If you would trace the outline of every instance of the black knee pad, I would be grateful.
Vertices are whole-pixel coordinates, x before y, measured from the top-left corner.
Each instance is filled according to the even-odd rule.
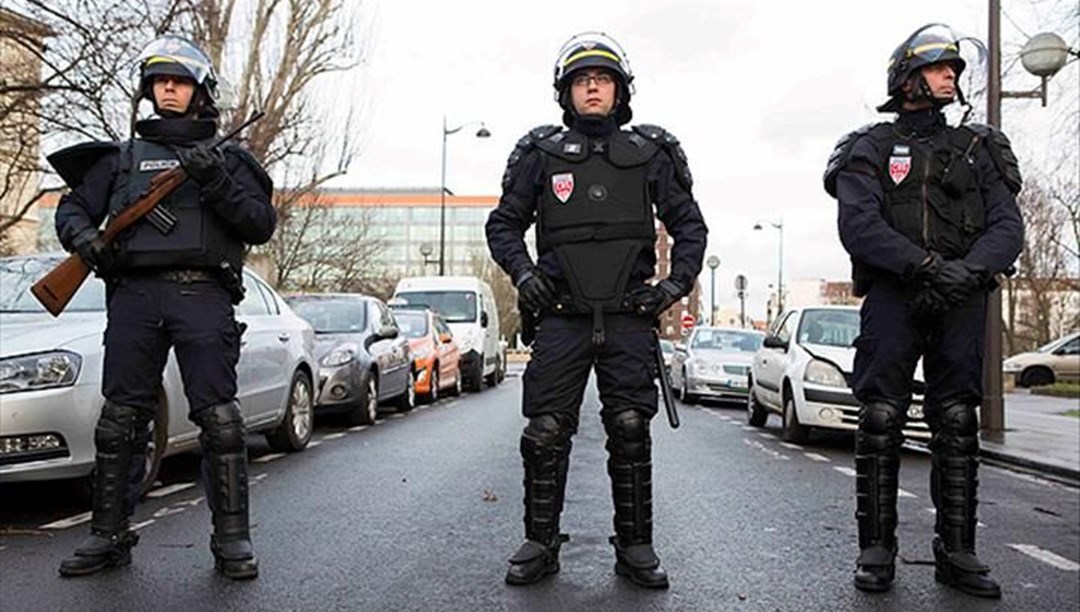
[[[559,413],[549,413],[531,417],[523,432],[523,437],[531,440],[541,447],[553,448],[565,445],[570,439],[574,432],[574,422],[571,416]]]
[[[892,402],[880,401],[872,401],[866,403],[860,411],[858,430],[856,440],[858,453],[874,453],[897,450],[903,441],[902,429],[904,422],[904,412],[902,407]]]
[[[104,453],[114,454],[120,451],[124,445],[134,443],[141,427],[143,436],[147,435],[146,428],[148,420],[142,417],[141,412],[138,408],[106,401],[103,407],[95,429],[95,442],[97,450]]]
[[[931,450],[947,450],[955,454],[970,455],[978,451],[978,432],[979,426],[976,414],[976,408],[965,403],[953,403],[943,406],[935,421],[937,426],[930,445]]]
[[[193,415],[193,419],[201,428],[200,441],[204,449],[219,454],[235,453],[244,451],[246,447],[245,440],[245,428],[238,404],[233,402],[209,406]]]
[[[608,437],[608,449],[611,454],[632,462],[648,461],[651,443],[649,432],[649,419],[641,413],[631,409],[611,414],[603,420]]]

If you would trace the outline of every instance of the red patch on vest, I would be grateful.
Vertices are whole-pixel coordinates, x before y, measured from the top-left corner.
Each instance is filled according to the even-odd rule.
[[[890,157],[889,164],[889,174],[896,185],[900,184],[909,174],[911,167],[911,156],[895,157]]]
[[[574,188],[574,177],[572,173],[560,173],[552,176],[552,188],[555,195],[558,200],[565,204],[570,198]]]

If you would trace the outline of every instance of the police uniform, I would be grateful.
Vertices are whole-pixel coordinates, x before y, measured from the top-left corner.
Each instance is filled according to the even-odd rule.
[[[642,312],[633,296],[655,290],[644,283],[655,274],[655,219],[662,221],[674,241],[667,305],[688,293],[702,267],[707,229],[691,193],[692,181],[684,155],[675,137],[658,126],[618,127],[629,120],[628,69],[603,61],[573,60],[576,41],[572,40],[556,77],[569,129],[549,125],[533,129],[519,141],[508,162],[500,205],[490,214],[486,228],[491,255],[519,286],[535,274],[549,281],[555,297],[540,315],[524,380],[523,413],[529,420],[520,442],[525,471],[525,542],[512,558],[506,582],[525,585],[558,570],[557,552],[565,537],[559,529],[571,444],[589,371],[595,367],[609,454],[608,469],[612,484],[617,571],[643,586],[665,588],[668,583],[652,545],[651,459],[649,421],[657,413],[655,312]],[[589,66],[607,68],[619,75],[620,101],[614,115],[604,118],[577,115],[565,100],[565,86],[573,72]],[[523,235],[535,221],[538,257],[535,265],[526,249]],[[609,39],[588,49],[615,50],[618,46]]]
[[[196,80],[201,115],[150,119],[136,123],[137,137],[125,142],[81,145],[79,159],[94,161],[82,170],[63,167],[63,153],[56,159],[72,190],[61,199],[55,218],[61,243],[94,264],[107,283],[107,311],[102,392],[106,399],[95,433],[97,451],[91,535],[61,567],[62,575],[83,575],[130,561],[130,549],[139,539],[128,527],[144,476],[149,424],[158,409],[162,373],[170,348],[174,348],[190,410],[189,418],[200,426],[204,484],[215,527],[211,545],[219,570],[233,578],[250,578],[257,574],[257,564],[250,544],[244,424],[237,400],[236,368],[243,328],[234,318],[233,304],[242,296],[240,276],[246,244],[263,244],[271,238],[276,219],[271,203],[272,183],[262,168],[244,149],[226,145],[217,161],[203,167],[203,183],[191,177],[160,202],[153,216],[140,220],[115,243],[96,253],[87,246],[98,238],[101,222],[114,218],[145,193],[152,177],[187,160],[196,151],[205,156],[217,129],[216,116],[205,97],[212,84],[187,71],[194,61],[210,62],[190,44],[171,36],[152,43],[142,59],[142,96],[154,74],[175,74]]]
[[[1008,270],[1023,246],[1023,228],[1015,197],[1022,185],[1017,162],[1003,133],[986,125],[948,126],[938,103],[914,111],[903,107],[900,85],[915,75],[923,87],[920,68],[937,62],[953,62],[958,79],[964,68],[956,37],[923,27],[896,50],[890,70],[890,101],[879,109],[900,112],[896,121],[867,126],[841,139],[830,160],[825,177],[826,190],[839,200],[839,237],[852,259],[855,294],[864,298],[851,387],[862,405],[856,442],[857,502],[860,553],[855,586],[872,592],[888,589],[894,576],[897,483],[899,457],[917,362],[922,356],[925,381],[924,418],[932,434],[931,494],[937,510],[935,553],[937,579],[975,595],[1000,597],[999,587],[987,575],[988,567],[975,556],[978,431],[977,408],[980,404],[987,293],[995,287],[994,276]],[[923,57],[917,49],[938,51]]]

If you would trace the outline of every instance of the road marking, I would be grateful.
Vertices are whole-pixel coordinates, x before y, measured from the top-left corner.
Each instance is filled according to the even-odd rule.
[[[898,488],[898,496],[901,497],[913,498],[917,498],[917,495],[916,495],[905,490],[901,489]]]
[[[444,404],[439,404],[446,407],[451,407],[458,404],[460,400],[454,400]]]
[[[758,428],[746,425],[745,425],[741,428],[745,431],[758,431]]]
[[[156,522],[155,519],[149,519],[149,520],[133,524],[130,528],[131,530],[135,531],[147,526]]]
[[[803,447],[799,445],[787,442],[781,442],[780,445],[786,448],[793,450],[803,450]]]
[[[5,545],[0,545],[0,553],[8,547]]]
[[[349,428],[347,431],[352,432],[359,432],[364,430],[368,428],[370,426],[366,425],[360,425]]]
[[[321,437],[321,441],[328,441],[338,439],[343,437],[347,434],[344,432],[336,432],[334,433],[328,434]]]
[[[1034,545],[1022,544],[1008,544],[1007,546],[1027,555],[1064,571],[1080,571],[1080,564]]]
[[[90,521],[92,517],[92,512],[88,511],[74,516],[59,520],[40,526],[40,529],[65,529]]]
[[[258,482],[263,480],[268,477],[268,473],[261,473],[253,476],[249,478],[249,482]]]
[[[855,469],[845,466],[833,466],[833,469],[848,476],[853,477],[857,476]]]
[[[254,463],[268,463],[283,457],[286,456],[286,453],[272,453],[265,455],[261,456],[253,460]]]
[[[183,512],[187,509],[183,507],[176,508],[172,508],[166,507],[167,508],[162,508],[153,513],[153,518],[162,518],[167,516]]]
[[[776,437],[776,436],[770,433],[764,432],[760,432],[760,430],[757,434],[757,435],[764,438],[774,439],[775,441]]]
[[[201,496],[190,500],[178,502],[173,505],[177,507],[182,506],[194,507],[204,501],[204,497]]]
[[[807,452],[802,454],[806,455],[805,456],[815,461],[822,462],[832,462],[829,458],[817,453]]]
[[[310,441],[307,446],[307,448],[313,448],[318,446],[322,444],[323,443],[319,440],[314,440],[316,441]]]
[[[717,415],[720,419],[726,421],[730,421],[731,419],[731,417],[724,415]]]
[[[404,418],[406,415],[402,413],[395,413],[390,415],[389,414],[389,418],[397,419]]]
[[[188,482],[184,483],[178,483],[152,490],[146,493],[146,497],[153,498],[159,498],[167,496],[180,491],[186,490],[195,486],[195,482]]]
[[[933,507],[924,508],[925,512],[932,514],[936,514],[936,509]],[[977,521],[977,527],[982,528],[986,528],[984,527],[988,526],[981,521]]]
[[[762,451],[776,459],[783,460],[788,460],[791,458],[766,446],[757,440],[753,440],[748,438],[743,438],[744,442],[748,445]]]
[[[740,422],[732,420],[727,423],[734,426],[739,426],[741,425]]]

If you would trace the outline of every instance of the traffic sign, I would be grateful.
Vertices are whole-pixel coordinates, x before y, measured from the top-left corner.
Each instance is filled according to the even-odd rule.
[[[684,330],[689,330],[694,327],[695,323],[695,318],[689,313],[685,313],[681,319],[681,325]]]
[[[745,291],[748,285],[748,281],[746,276],[741,274],[736,277],[735,282],[735,289],[740,292]]]

